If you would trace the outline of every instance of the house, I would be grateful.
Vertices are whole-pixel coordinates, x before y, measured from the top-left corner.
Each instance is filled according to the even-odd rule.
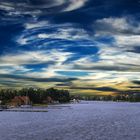
[[[11,106],[16,106],[27,105],[31,104],[30,98],[27,96],[15,96],[11,101],[9,104]]]
[[[49,95],[47,98],[43,100],[43,103],[46,104],[59,104],[59,101],[57,101],[53,100]]]
[[[43,103],[47,104],[50,103],[48,104],[53,103],[53,99],[49,96],[47,98],[43,100]]]

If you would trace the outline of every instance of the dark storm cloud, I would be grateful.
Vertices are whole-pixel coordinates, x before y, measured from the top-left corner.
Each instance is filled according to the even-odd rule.
[[[129,86],[129,88],[135,89],[139,88],[137,89],[140,89],[140,86]]]
[[[134,84],[140,85],[140,81],[135,81],[137,80],[131,82],[135,83]]]
[[[128,50],[128,52],[139,53],[140,53],[140,46],[136,46],[134,47],[130,50]]]
[[[14,75],[10,74],[12,75],[8,74],[0,74],[0,77],[5,79],[9,78],[7,79],[11,78],[9,79],[22,80],[28,81],[39,82],[67,82],[77,80],[77,78],[36,78],[28,77],[20,75]]]
[[[67,86],[69,86],[67,87],[72,86],[72,82],[66,82],[64,83],[56,84],[56,86],[60,87],[64,87]]]
[[[89,66],[79,65],[75,65],[73,66],[75,70],[76,69],[91,70],[95,70],[108,71],[140,71],[140,66],[138,65],[130,66],[132,65],[118,64],[117,66],[113,65],[112,66],[108,65],[108,67],[105,63],[103,64],[99,66],[98,67],[98,63],[96,66],[96,64],[93,66],[87,65]]]
[[[117,92],[121,92],[119,90],[111,87],[70,87],[70,89],[74,89],[85,90],[92,90],[105,91]]]

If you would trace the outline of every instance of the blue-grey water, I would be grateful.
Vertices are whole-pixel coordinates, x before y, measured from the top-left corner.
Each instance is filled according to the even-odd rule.
[[[140,103],[126,103],[118,102],[120,103],[110,102],[88,102],[84,101],[78,104],[69,104],[53,106],[49,106],[48,112],[0,112],[0,140],[140,140]]]

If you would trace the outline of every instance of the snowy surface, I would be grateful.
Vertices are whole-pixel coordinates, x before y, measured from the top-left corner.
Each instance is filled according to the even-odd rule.
[[[140,140],[140,103],[126,103],[118,102],[120,103],[110,102],[88,102],[84,101],[78,104],[67,104],[63,105],[49,106],[48,111],[49,112],[0,112],[0,140]]]

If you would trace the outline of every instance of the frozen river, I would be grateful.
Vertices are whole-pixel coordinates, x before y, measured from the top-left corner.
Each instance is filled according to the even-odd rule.
[[[84,101],[78,104],[69,104],[53,106],[49,106],[48,112],[8,112],[0,112],[0,140],[140,140],[140,103],[124,103],[118,102],[120,103],[110,102],[88,102]]]

